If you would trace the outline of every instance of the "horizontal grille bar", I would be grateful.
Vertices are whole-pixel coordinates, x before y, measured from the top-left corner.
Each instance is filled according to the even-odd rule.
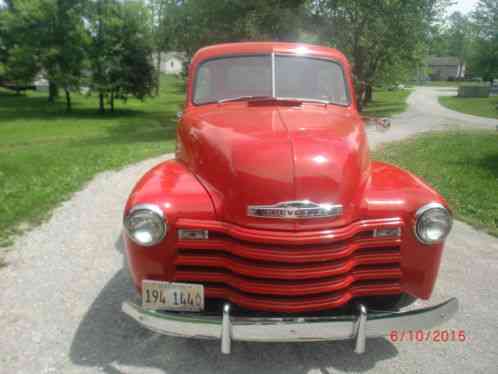
[[[343,292],[320,294],[321,295],[302,297],[272,297],[244,293],[232,288],[224,286],[213,286],[207,285],[205,288],[205,295],[209,298],[218,298],[227,299],[240,306],[248,309],[264,311],[295,313],[324,310],[337,308],[342,306],[355,297],[379,295],[399,294],[402,290],[398,281],[380,283],[355,285]]]
[[[401,272],[398,266],[377,266],[375,267],[365,267],[361,269],[355,270],[348,274],[337,277],[332,277],[315,280],[302,280],[298,281],[278,280],[270,280],[246,277],[228,272],[223,269],[209,269],[207,270],[187,268],[178,268],[176,275],[176,280],[181,282],[212,283],[224,284],[244,292],[269,295],[277,295],[300,296],[331,292],[347,288],[355,282],[392,279],[398,280],[401,276]]]
[[[180,251],[175,262],[177,266],[194,266],[226,269],[234,273],[253,277],[275,279],[307,279],[328,277],[347,273],[357,266],[364,265],[400,263],[400,251],[388,249],[383,249],[371,253],[362,251],[358,251],[351,256],[340,260],[308,264],[287,264],[259,261],[252,261],[231,255],[220,253],[196,253]]]
[[[243,242],[227,239],[225,240],[193,241],[179,241],[177,247],[180,251],[187,250],[192,254],[196,251],[207,251],[231,254],[243,258],[268,261],[288,263],[324,262],[347,257],[360,248],[398,247],[400,243],[399,239],[391,240],[358,240],[349,242],[345,241],[334,243],[292,246],[286,245],[267,245],[256,243]]]
[[[264,230],[258,229],[247,228],[224,222],[186,219],[179,219],[176,223],[177,229],[201,229],[222,234],[237,240],[259,243],[284,244],[290,245],[313,244],[339,241],[349,239],[361,232],[382,228],[399,227],[403,227],[403,221],[397,217],[392,218],[374,219],[359,221],[353,223],[347,226],[330,230],[289,232]]]

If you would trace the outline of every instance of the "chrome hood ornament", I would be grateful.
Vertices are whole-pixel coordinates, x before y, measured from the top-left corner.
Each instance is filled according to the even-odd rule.
[[[304,200],[300,201],[291,201],[283,202],[272,205],[252,205],[247,207],[247,215],[251,217],[289,219],[309,219],[331,217],[336,217],[342,214],[343,210],[343,206],[340,204],[324,203],[320,204],[312,202],[308,200]]]

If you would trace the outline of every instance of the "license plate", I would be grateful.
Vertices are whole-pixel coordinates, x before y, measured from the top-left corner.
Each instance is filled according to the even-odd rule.
[[[202,311],[204,308],[204,290],[203,285],[196,284],[180,283],[166,282],[147,280],[142,280],[142,306],[146,309],[162,310],[181,311]]]

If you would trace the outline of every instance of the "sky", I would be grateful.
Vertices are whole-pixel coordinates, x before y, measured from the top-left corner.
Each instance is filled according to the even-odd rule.
[[[460,11],[461,13],[465,14],[473,10],[475,6],[478,2],[478,0],[456,0],[456,3],[448,9],[448,14],[450,14],[456,11]]]

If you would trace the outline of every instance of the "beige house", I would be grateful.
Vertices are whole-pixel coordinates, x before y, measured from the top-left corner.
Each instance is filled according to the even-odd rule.
[[[430,57],[427,62],[427,66],[429,69],[429,75],[432,80],[441,80],[460,79],[465,77],[465,64],[455,57]]]

